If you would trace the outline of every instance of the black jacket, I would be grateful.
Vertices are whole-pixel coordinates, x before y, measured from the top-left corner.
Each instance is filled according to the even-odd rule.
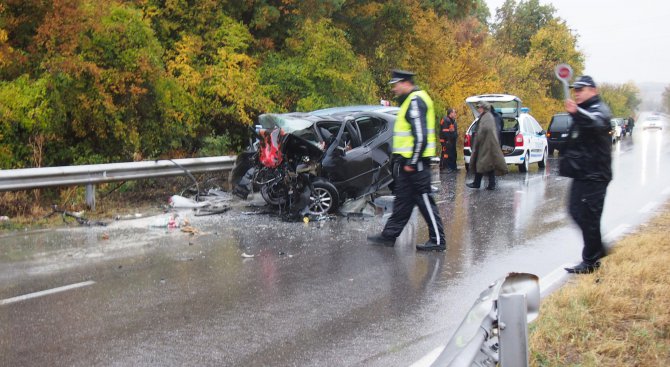
[[[440,139],[445,141],[454,140],[458,137],[458,133],[457,122],[449,117],[445,115],[440,122]]]
[[[611,151],[612,143],[610,133],[612,116],[609,108],[597,95],[579,104],[576,113],[572,114],[573,123],[570,129],[565,151],[561,159],[560,168],[560,174],[578,180],[603,181],[608,182],[612,179],[611,160]]]

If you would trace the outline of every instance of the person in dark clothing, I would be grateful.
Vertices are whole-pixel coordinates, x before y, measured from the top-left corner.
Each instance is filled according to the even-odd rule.
[[[456,119],[457,113],[455,109],[450,108],[447,110],[447,114],[440,122],[440,141],[442,145],[442,152],[440,162],[440,169],[447,169],[449,174],[458,170],[456,161],[457,157],[457,144],[458,132]]]
[[[573,178],[568,203],[570,215],[580,228],[583,236],[582,262],[574,267],[564,268],[570,273],[593,273],[600,265],[599,260],[606,255],[607,251],[602,241],[600,225],[607,187],[612,178],[611,159],[611,138],[609,134],[611,115],[609,107],[600,99],[594,80],[589,76],[585,75],[578,78],[571,87],[574,91],[574,100],[567,99],[564,106],[574,121],[569,131],[565,151],[560,160],[559,167],[561,175]]]
[[[497,130],[498,140],[500,144],[501,148],[502,146],[502,140],[503,120],[501,114],[494,109],[496,108],[491,108],[491,113],[494,119]]]
[[[437,135],[438,129],[433,102],[426,92],[416,87],[413,81],[413,73],[394,69],[391,81],[393,93],[398,97],[400,108],[394,124],[393,147],[394,200],[392,213],[381,234],[367,236],[368,241],[376,245],[394,246],[396,238],[400,235],[409,219],[415,206],[418,207],[427,224],[430,239],[425,243],[416,245],[416,249],[422,251],[444,251],[446,247],[442,222],[431,191],[431,174],[430,163],[432,158],[437,156],[439,140]]]
[[[505,175],[508,171],[507,166],[500,145],[498,138],[498,131],[495,123],[494,118],[490,112],[492,110],[491,105],[487,102],[483,101],[477,103],[478,119],[475,123],[474,132],[471,145],[472,147],[472,153],[470,161],[470,166],[476,174],[473,183],[467,183],[466,186],[472,188],[480,188],[482,179],[484,175],[488,175],[488,183],[487,190],[494,190],[496,187],[496,175]]]

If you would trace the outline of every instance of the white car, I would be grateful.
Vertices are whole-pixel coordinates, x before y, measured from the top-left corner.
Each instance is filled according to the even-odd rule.
[[[643,130],[652,129],[661,129],[662,131],[662,123],[660,117],[657,115],[653,115],[646,117],[646,118],[642,123]]]
[[[472,152],[471,147],[471,141],[473,126],[479,115],[475,105],[482,100],[491,104],[493,109],[499,113],[504,121],[501,133],[501,147],[507,164],[516,164],[521,172],[527,172],[531,163],[537,163],[539,168],[545,168],[548,155],[548,147],[546,132],[530,114],[527,108],[522,108],[520,99],[516,96],[503,94],[489,94],[468,97],[466,101],[476,119],[465,132],[464,143],[464,157],[466,166],[468,170]]]

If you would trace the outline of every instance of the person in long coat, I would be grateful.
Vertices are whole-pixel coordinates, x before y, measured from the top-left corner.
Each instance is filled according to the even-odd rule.
[[[470,167],[475,173],[475,177],[473,182],[465,185],[471,188],[480,188],[482,179],[485,174],[488,176],[488,185],[485,189],[492,190],[496,189],[496,176],[500,176],[506,174],[508,170],[500,145],[497,126],[491,113],[491,105],[486,102],[478,102],[477,108],[480,115],[479,119],[476,123],[474,138],[472,145],[473,150],[470,162]]]

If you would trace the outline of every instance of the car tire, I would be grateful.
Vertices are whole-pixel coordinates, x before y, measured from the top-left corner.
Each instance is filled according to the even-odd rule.
[[[317,180],[312,183],[314,190],[310,196],[309,214],[314,215],[323,215],[333,213],[339,207],[340,201],[339,192],[332,183],[322,180]]]
[[[544,168],[546,167],[546,163],[548,154],[548,150],[546,148],[545,150],[542,158],[539,162],[538,160],[538,167],[540,168]]]
[[[467,163],[463,164],[465,165],[465,168],[466,172],[469,172],[470,165]]]
[[[523,172],[528,172],[529,164],[529,155],[528,151],[525,155],[524,161],[522,164],[518,164],[519,172],[525,173]]]
[[[553,156],[555,148],[551,147],[552,148],[549,148],[548,152],[549,156]]]

